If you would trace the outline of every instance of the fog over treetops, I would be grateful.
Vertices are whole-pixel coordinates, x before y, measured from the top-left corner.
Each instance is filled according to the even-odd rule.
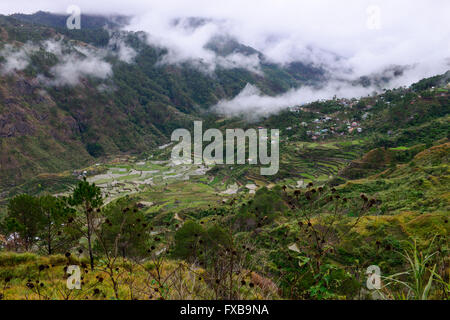
[[[218,68],[243,68],[263,77],[262,64],[273,63],[284,66],[296,61],[323,70],[327,80],[322,86],[295,88],[277,97],[268,97],[255,90],[247,88],[232,100],[223,100],[212,108],[225,113],[234,113],[234,109],[265,113],[279,110],[293,104],[305,103],[315,99],[328,98],[335,95],[345,97],[366,95],[381,89],[409,85],[423,78],[443,73],[449,69],[450,47],[450,28],[447,20],[450,9],[450,3],[444,0],[431,2],[419,1],[347,1],[343,4],[335,1],[300,1],[248,0],[244,2],[233,0],[224,2],[195,0],[186,2],[172,0],[166,1],[89,1],[81,0],[76,3],[82,14],[117,14],[129,16],[129,23],[122,29],[130,31],[145,31],[148,44],[168,50],[157,64],[174,65],[188,63],[211,75]],[[0,14],[31,13],[40,10],[65,14],[72,1],[36,1],[32,3],[21,0],[0,4]],[[224,39],[230,39],[252,50],[216,50]],[[384,79],[383,83],[372,83],[362,88],[358,80],[362,77]],[[107,70],[100,68],[101,77],[108,74]]]

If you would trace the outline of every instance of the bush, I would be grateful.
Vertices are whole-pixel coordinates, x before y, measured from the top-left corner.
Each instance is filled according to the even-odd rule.
[[[204,229],[197,223],[193,221],[186,221],[180,229],[176,232],[175,237],[175,247],[173,253],[175,257],[186,259],[193,256],[195,252],[196,245],[198,241],[200,236],[204,234]]]
[[[30,253],[21,253],[7,252],[4,252],[0,253],[0,266],[3,267],[20,265],[21,264],[30,262],[34,262],[38,260],[38,256],[36,254]]]
[[[86,149],[91,156],[95,157],[99,157],[105,154],[103,147],[98,143],[88,143],[86,147]]]

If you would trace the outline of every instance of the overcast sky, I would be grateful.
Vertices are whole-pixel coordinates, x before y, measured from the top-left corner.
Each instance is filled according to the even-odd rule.
[[[372,0],[306,0],[158,0],[99,0],[60,0],[56,1],[0,0],[0,13],[7,14],[16,12],[31,13],[40,10],[64,13],[70,4],[79,6],[82,13],[123,14],[135,16],[127,29],[147,31],[151,43],[169,48],[165,63],[174,63],[194,59],[200,59],[210,65],[225,63],[203,46],[215,35],[230,35],[262,52],[272,61],[282,64],[297,60],[324,65],[338,77],[352,78],[377,72],[392,65],[410,65],[410,70],[393,85],[407,85],[424,77],[442,73],[449,69],[450,47],[450,0]],[[174,19],[188,17],[210,18],[210,22],[194,30],[172,25]],[[226,63],[234,63],[257,71],[258,61],[256,57],[232,56]],[[334,60],[336,56],[342,57],[338,63]]]
[[[419,1],[415,0],[376,1],[356,0],[310,0],[306,1],[298,0],[191,0],[187,1],[175,0],[154,1],[148,0],[80,0],[37,1],[21,0],[1,0],[0,5],[0,13],[7,14],[17,12],[31,13],[40,10],[64,13],[70,4],[78,5],[83,13],[121,13],[135,16],[130,29],[148,31],[153,37],[153,41],[173,48],[174,59],[196,56],[208,59],[203,46],[213,34],[224,33],[237,37],[240,41],[261,51],[274,61],[282,63],[300,59],[308,59],[319,63],[332,57],[325,53],[330,52],[346,58],[346,65],[358,74],[367,74],[389,64],[402,64],[425,63],[430,73],[439,72],[442,68],[442,61],[450,56],[450,1],[446,0]],[[172,27],[169,23],[173,18],[200,17],[212,18],[214,22],[194,32],[188,32]]]

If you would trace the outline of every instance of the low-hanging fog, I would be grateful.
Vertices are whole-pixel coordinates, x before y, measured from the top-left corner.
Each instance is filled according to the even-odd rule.
[[[227,114],[248,110],[254,113],[274,112],[291,105],[334,96],[357,96],[370,94],[375,88],[363,88],[350,85],[351,81],[360,77],[378,74],[394,66],[406,67],[402,75],[393,79],[386,87],[409,85],[419,79],[448,71],[450,62],[450,25],[447,20],[450,13],[450,2],[446,0],[394,0],[351,0],[343,1],[321,0],[312,1],[294,0],[229,0],[225,1],[205,0],[178,1],[174,0],[157,1],[143,0],[57,1],[35,1],[17,0],[0,2],[0,13],[7,14],[18,12],[30,13],[40,10],[63,13],[70,4],[78,5],[84,14],[123,14],[133,17],[125,30],[146,31],[149,44],[167,48],[169,53],[158,63],[174,64],[188,62],[206,69],[210,73],[218,66],[229,68],[237,67],[260,73],[258,55],[245,55],[237,52],[226,56],[217,55],[206,46],[216,36],[227,36],[261,52],[268,61],[283,65],[296,61],[320,67],[327,71],[329,82],[320,89],[305,87],[274,97],[265,96],[252,86],[248,86],[232,100],[219,102],[214,109]],[[17,62],[23,61],[19,53],[15,58]],[[197,18],[193,24],[191,18]]]

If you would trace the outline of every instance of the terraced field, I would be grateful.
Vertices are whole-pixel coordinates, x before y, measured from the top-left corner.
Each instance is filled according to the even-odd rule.
[[[31,194],[38,194],[45,190],[54,194],[63,195],[69,194],[72,188],[84,174],[88,181],[95,184],[101,188],[106,203],[127,195],[135,197],[147,205],[149,213],[180,211],[187,211],[191,208],[205,207],[222,201],[237,194],[254,193],[259,187],[266,186],[270,187],[277,183],[282,183],[292,188],[303,188],[309,181],[324,182],[333,177],[352,160],[359,158],[362,141],[335,141],[323,143],[291,141],[282,143],[280,147],[280,168],[278,174],[271,176],[261,176],[259,165],[218,165],[212,166],[188,164],[177,164],[169,160],[171,148],[167,145],[155,149],[139,158],[127,156],[111,159],[103,164],[99,164],[72,172],[67,172],[57,175],[42,175],[10,191],[3,199],[9,198],[17,193],[27,192]],[[53,184],[59,188],[50,188]]]
[[[193,176],[204,175],[208,169],[206,166],[186,165],[176,165],[168,161],[143,161],[130,164],[129,163],[118,165],[107,165],[107,172],[89,177],[87,181],[96,183],[102,190],[105,197],[106,195],[109,201],[121,196],[137,193],[149,189],[157,185],[166,185],[175,180],[188,180]]]
[[[284,146],[280,152],[280,168],[278,176],[288,185],[294,187],[299,187],[311,181],[324,182],[332,178],[351,161],[359,157],[362,153],[361,142],[357,141],[349,142],[335,141],[324,143],[294,142],[290,142]]]

